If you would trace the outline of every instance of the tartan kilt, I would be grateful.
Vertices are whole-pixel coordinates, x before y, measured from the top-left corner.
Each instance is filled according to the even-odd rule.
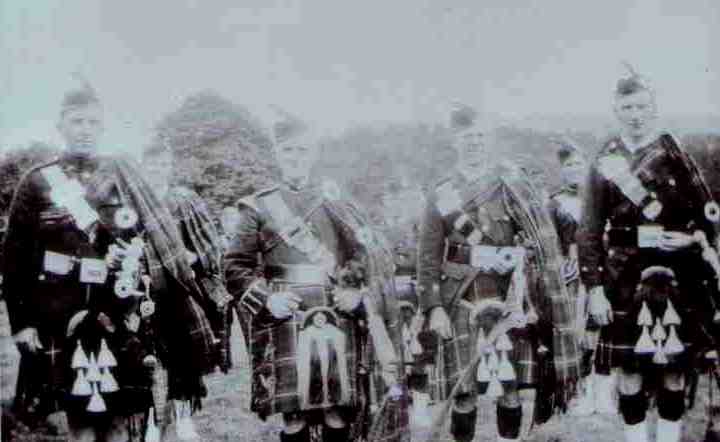
[[[58,409],[64,410],[78,419],[90,422],[110,416],[128,416],[146,411],[152,404],[151,384],[152,380],[147,368],[142,363],[143,358],[150,353],[149,336],[143,336],[142,326],[138,334],[116,330],[112,333],[106,331],[93,314],[89,313],[85,319],[78,325],[72,337],[54,336],[43,339],[43,346],[47,345],[45,353],[36,360],[44,369],[34,373],[41,378],[36,381],[47,385]],[[80,343],[85,354],[89,359],[91,354],[97,358],[103,338],[117,362],[117,366],[101,369],[110,373],[117,383],[117,392],[99,392],[105,409],[101,412],[88,411],[91,396],[73,394],[73,387],[81,370],[87,375],[88,369],[75,369],[71,367],[73,355]],[[103,384],[95,384],[96,389]]]
[[[339,366],[347,367],[348,391],[339,397],[330,393],[337,380],[328,375],[327,383],[311,380],[318,374],[319,366],[310,373],[309,396],[321,395],[325,398],[321,401],[305,402],[300,390],[302,371],[300,356],[301,337],[309,311],[316,307],[330,307],[331,298],[325,286],[315,285],[312,286],[273,286],[274,290],[291,290],[302,298],[305,310],[285,320],[279,321],[268,318],[264,315],[254,317],[249,326],[249,343],[252,372],[251,397],[251,410],[263,418],[274,414],[316,410],[337,406],[355,408],[360,405],[360,391],[362,386],[358,384],[359,374],[367,371],[367,367],[363,367],[363,353],[364,335],[361,331],[357,320],[338,313],[335,328],[344,333],[344,348],[340,349],[335,348]]]
[[[697,260],[697,255],[685,257],[679,256],[672,259],[672,255],[663,261],[650,263],[664,266],[673,270],[678,284],[667,290],[655,290],[654,296],[661,298],[649,303],[648,298],[641,290],[639,271],[648,267],[649,263],[626,265],[626,271],[616,273],[606,286],[606,293],[613,306],[613,322],[601,328],[595,358],[596,371],[607,374],[612,368],[621,368],[627,371],[651,374],[659,369],[685,371],[692,370],[699,352],[709,348],[709,342],[703,329],[712,331],[712,317],[715,310],[712,305],[713,290],[710,285],[703,283],[700,270],[706,263]],[[638,316],[645,299],[655,320],[661,318],[668,298],[681,318],[681,324],[675,327],[678,337],[685,348],[680,354],[667,354],[668,364],[659,365],[652,362],[652,354],[646,355],[635,353],[635,347],[642,332],[642,327],[638,325]]]
[[[476,343],[478,335],[477,327],[471,323],[469,310],[456,304],[449,313],[453,325],[454,337],[448,340],[443,340],[436,336],[436,346],[435,359],[431,371],[429,383],[432,400],[446,400],[465,369],[476,357]],[[502,382],[504,389],[530,388],[538,383],[540,375],[540,362],[537,354],[538,342],[537,334],[531,326],[521,330],[513,330],[507,334],[514,348],[507,355],[515,370],[516,380]],[[488,383],[476,383],[474,375],[471,381],[462,386],[460,394],[484,394]]]

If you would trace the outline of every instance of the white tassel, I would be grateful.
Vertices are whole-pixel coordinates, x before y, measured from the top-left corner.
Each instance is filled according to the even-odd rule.
[[[486,357],[481,357],[478,365],[476,377],[477,382],[490,382],[491,376],[486,359]]]
[[[502,353],[500,362],[498,370],[498,376],[497,376],[500,381],[512,381],[516,379],[516,373],[514,368],[511,362],[509,361],[508,356],[506,351],[503,351]]]
[[[72,388],[71,394],[75,396],[90,396],[92,393],[92,388],[90,384],[87,380],[85,376],[84,372],[82,368],[77,369],[77,375]]]
[[[100,390],[103,393],[110,393],[118,391],[119,389],[118,383],[112,374],[109,368],[105,368],[101,369],[101,373]]]
[[[659,341],[656,346],[658,347],[653,357],[653,363],[660,365],[664,365],[668,363],[668,360],[662,345]]]
[[[667,334],[665,329],[662,325],[660,320],[658,319],[656,322],[652,332],[651,336],[654,341],[663,341],[667,338]]]
[[[89,360],[88,372],[86,377],[89,382],[100,382],[101,378],[100,372],[94,355],[91,353]]]
[[[79,340],[77,345],[72,357],[71,364],[71,368],[75,369],[84,368],[89,368],[89,361],[87,356]]]
[[[647,301],[643,301],[641,309],[638,315],[637,324],[640,326],[648,326],[648,327],[653,325],[652,316],[649,308],[646,302]]]
[[[99,393],[95,385],[93,383],[92,388],[92,395],[87,407],[87,411],[101,413],[99,412],[104,412],[107,410],[105,402],[101,395]]]
[[[684,350],[684,346],[678,337],[675,325],[670,325],[670,331],[669,336],[665,344],[664,350],[666,354],[671,355],[682,353]]]
[[[488,360],[488,368],[492,371],[496,371],[499,367],[499,362],[497,352],[493,351],[489,353]]]
[[[487,393],[486,393],[489,397],[494,399],[503,396],[504,393],[504,389],[497,376],[493,376],[488,386]]]
[[[117,361],[115,357],[109,348],[105,339],[102,339],[101,342],[100,350],[98,354],[98,358],[97,363],[100,368],[109,367],[117,367]]]
[[[640,354],[650,354],[655,352],[656,348],[655,344],[651,338],[650,335],[648,326],[642,326],[642,333],[636,344],[634,349],[635,353]]]
[[[681,325],[681,319],[678,313],[674,307],[672,302],[668,298],[666,309],[663,318],[663,325],[669,326],[672,325]]]

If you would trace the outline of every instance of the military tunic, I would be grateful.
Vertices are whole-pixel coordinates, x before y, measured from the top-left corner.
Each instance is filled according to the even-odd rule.
[[[440,184],[449,182],[459,191],[462,206],[443,215],[438,208],[438,196],[437,191],[430,195],[420,230],[418,268],[419,301],[421,310],[428,312],[435,307],[441,306],[447,311],[453,325],[454,337],[450,340],[438,340],[435,364],[436,372],[431,381],[431,392],[436,399],[446,399],[463,371],[475,357],[479,326],[471,315],[472,307],[481,301],[491,299],[505,302],[512,274],[501,275],[492,270],[477,270],[470,265],[473,246],[455,225],[457,220],[464,214],[470,217],[482,234],[482,239],[475,245],[495,247],[499,257],[505,247],[517,247],[523,233],[505,206],[501,180],[490,174],[471,182],[459,174]],[[503,383],[525,386],[534,384],[538,376],[538,363],[537,359],[538,339],[526,329],[514,329],[509,334],[513,345],[508,357],[514,367],[517,379]],[[473,382],[463,387],[463,392],[484,392],[488,385],[486,380],[477,384]]]
[[[338,312],[333,307],[332,287],[329,277],[334,271],[361,257],[356,246],[359,233],[350,231],[335,216],[327,196],[319,186],[313,185],[300,189],[283,184],[239,201],[239,220],[231,239],[224,263],[228,290],[236,297],[250,318],[247,327],[252,370],[252,390],[251,409],[262,417],[278,413],[317,410],[333,406],[356,407],[360,405],[362,387],[358,373],[368,373],[371,369],[367,342],[356,317]],[[329,254],[334,262],[329,266],[322,264],[285,240],[288,227],[272,213],[271,200],[278,196],[294,217],[298,217]],[[301,311],[284,320],[275,320],[265,306],[269,293],[273,291],[291,291],[302,298]],[[264,290],[250,289],[258,281],[263,281]]]
[[[690,356],[702,345],[700,326],[710,324],[714,310],[712,302],[717,286],[716,276],[707,262],[703,260],[699,244],[677,251],[664,251],[658,248],[654,236],[660,230],[689,233],[702,232],[714,247],[716,239],[717,218],[712,221],[710,197],[693,162],[670,135],[662,134],[653,141],[631,152],[621,137],[613,137],[605,144],[590,171],[584,200],[582,220],[578,238],[581,277],[588,290],[602,285],[613,309],[613,321],[602,329],[597,357],[600,365],[608,368],[620,366],[630,371],[643,371],[667,367],[683,370],[692,367]],[[642,188],[645,198],[627,197]],[[631,172],[621,176],[617,171],[626,168]],[[610,170],[602,164],[616,165]]]
[[[114,228],[114,214],[124,205],[116,191],[93,195],[96,172],[104,166],[104,159],[82,157],[67,153],[58,160],[31,170],[18,185],[11,210],[8,232],[5,241],[4,279],[3,283],[12,331],[16,333],[27,327],[37,328],[43,347],[37,355],[25,355],[34,359],[32,379],[40,388],[48,413],[58,409],[65,409],[77,416],[90,418],[105,414],[126,415],[146,410],[151,402],[149,379],[142,364],[143,357],[154,352],[151,325],[138,319],[137,327],[127,327],[126,318],[137,306],[137,298],[120,299],[115,295],[114,286],[117,279],[113,273],[84,282],[85,260],[94,259],[103,262],[110,246],[120,237],[128,241],[138,232]],[[69,178],[75,178],[86,187],[89,202],[98,213],[100,222],[90,229],[81,230],[66,207],[56,203],[50,196],[52,190],[42,171],[58,165]],[[87,376],[99,367],[103,382],[92,387],[103,397],[103,405],[94,408],[89,405],[94,397],[89,390],[78,394],[75,388],[81,383],[90,390],[90,385],[77,381],[80,370]],[[71,367],[72,363],[91,357],[97,366],[81,370]],[[105,345],[116,361],[98,361]]]

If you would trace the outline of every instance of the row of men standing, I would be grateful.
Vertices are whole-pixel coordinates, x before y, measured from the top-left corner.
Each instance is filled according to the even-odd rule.
[[[87,84],[67,92],[61,106],[58,127],[67,147],[59,158],[29,170],[15,190],[4,241],[3,286],[13,337],[22,355],[17,403],[42,415],[62,410],[67,417],[71,441],[156,441],[165,438],[167,402],[174,404],[177,432],[180,439],[198,438],[189,416],[207,393],[202,376],[229,367],[229,318],[236,303],[251,357],[251,409],[262,418],[281,413],[285,423],[280,440],[406,440],[401,427],[406,420],[397,378],[396,335],[393,330],[391,304],[384,288],[392,285],[392,253],[356,206],[345,200],[334,185],[311,178],[310,169],[319,152],[302,122],[290,118],[273,126],[275,153],[283,176],[278,185],[241,200],[237,205],[242,217],[224,245],[203,202],[193,192],[168,186],[171,155],[162,149],[144,152],[144,169],[126,158],[98,155],[97,146],[103,130],[103,107],[94,90]],[[389,391],[384,421],[369,422],[369,410]]]
[[[476,112],[466,107],[458,108],[450,118],[459,158],[454,176],[440,182],[431,193],[420,224],[415,297],[419,314],[425,319],[415,335],[407,334],[405,349],[415,348],[415,378],[426,378],[432,398],[449,401],[445,409],[454,441],[474,441],[478,411],[476,398],[479,394],[496,400],[498,441],[513,441],[526,436],[527,421],[541,423],[567,406],[577,414],[620,412],[626,440],[643,442],[650,438],[646,411],[653,402],[658,409],[657,441],[679,442],[682,432],[682,418],[693,393],[698,368],[708,350],[716,350],[718,284],[717,233],[720,211],[695,163],[672,136],[658,128],[655,95],[645,79],[634,72],[618,81],[613,102],[621,133],[608,139],[587,169],[583,155],[564,140],[559,153],[565,187],[550,198],[545,212],[542,199],[519,168],[498,162],[487,148],[494,144],[492,133],[476,124]],[[523,407],[522,396],[533,390],[536,396],[534,409]]]
[[[302,122],[289,118],[274,125],[275,156],[283,176],[276,185],[241,199],[223,258],[219,237],[201,201],[188,190],[169,191],[160,168],[143,176],[127,159],[99,157],[94,152],[103,127],[100,102],[89,87],[66,94],[58,127],[68,146],[62,158],[29,171],[16,190],[6,235],[3,286],[16,343],[36,368],[32,376],[53,409],[67,410],[72,440],[160,440],[166,400],[175,398],[187,412],[177,411],[179,430],[192,437],[188,413],[205,393],[201,376],[228,365],[227,314],[236,301],[251,358],[251,409],[261,417],[282,414],[281,441],[338,440],[402,440],[408,437],[402,366],[406,355],[425,353],[431,369],[426,383],[436,401],[443,401],[427,440],[436,440],[445,416],[455,441],[475,439],[478,394],[496,400],[498,440],[519,440],[524,416],[540,424],[568,406],[589,369],[590,350],[597,347],[596,372],[619,370],[619,407],[628,441],[647,441],[645,412],[653,395],[659,411],[660,441],[678,441],[685,404],[684,388],[696,354],[712,346],[717,280],[716,228],[720,214],[698,170],[672,137],[655,129],[655,96],[638,75],[619,80],[614,100],[623,135],[610,139],[590,168],[581,216],[572,174],[580,171],[575,152],[563,152],[569,187],[552,199],[550,209],[522,168],[496,160],[487,148],[495,143],[472,109],[460,106],[450,118],[458,157],[458,169],[432,189],[420,225],[417,258],[417,276],[414,306],[421,316],[403,351],[402,279],[394,281],[394,256],[386,240],[333,184],[310,175],[318,152],[317,142]],[[592,329],[603,327],[597,344],[578,319],[588,310]],[[526,390],[536,391],[535,410],[523,410],[521,397]],[[145,159],[161,163],[168,153],[149,151]],[[589,290],[586,298],[577,296],[578,276]],[[383,404],[371,423],[370,409]]]

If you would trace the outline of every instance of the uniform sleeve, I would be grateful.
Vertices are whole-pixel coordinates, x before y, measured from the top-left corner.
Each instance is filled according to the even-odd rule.
[[[588,289],[601,285],[603,281],[602,273],[604,268],[605,252],[603,242],[603,237],[608,216],[607,197],[607,187],[604,179],[595,166],[589,170],[584,196],[581,221],[577,236],[581,279]]]
[[[33,306],[27,304],[23,296],[31,284],[37,281],[40,270],[36,265],[35,252],[37,248],[37,242],[39,226],[39,207],[38,200],[39,190],[37,184],[27,175],[17,186],[11,205],[8,222],[8,228],[4,239],[3,280],[3,293],[6,301],[12,334],[16,333],[27,327],[34,326],[31,313]]]
[[[250,314],[254,316],[259,314],[264,308],[268,297],[256,291],[247,290],[258,278],[258,272],[260,264],[259,257],[261,249],[261,225],[262,221],[259,213],[251,207],[240,205],[239,219],[230,241],[224,260],[224,271],[228,290]]]
[[[421,223],[418,244],[417,269],[418,291],[418,301],[421,310],[425,312],[437,306],[442,306],[442,301],[439,291],[439,286],[441,274],[441,268],[444,256],[446,234],[443,219],[435,204],[433,199],[429,199],[425,209]]]

